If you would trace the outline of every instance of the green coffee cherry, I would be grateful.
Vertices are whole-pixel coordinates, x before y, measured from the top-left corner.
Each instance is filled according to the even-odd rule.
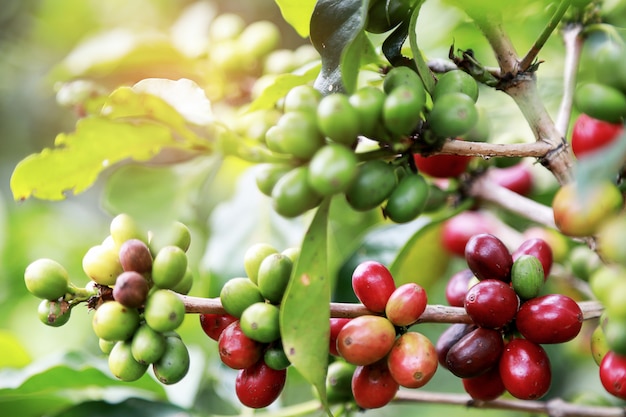
[[[100,350],[106,355],[109,355],[113,348],[117,342],[115,341],[108,341],[103,339],[99,339],[99,342],[98,342]]]
[[[127,307],[116,301],[109,301],[100,305],[94,314],[92,321],[92,326],[95,333],[99,338],[110,341],[120,341],[129,339],[134,333],[140,322],[140,316],[137,309]]]
[[[185,316],[185,305],[181,298],[172,291],[164,289],[159,289],[150,294],[146,302],[144,312],[144,318],[147,324],[153,329],[158,332],[166,332],[174,330],[182,324]]]
[[[465,134],[471,130],[478,121],[478,112],[475,104],[472,98],[462,93],[448,93],[438,98],[434,103],[431,111],[428,117],[428,121],[431,129],[436,136],[447,138],[454,138]]]
[[[248,307],[242,314],[240,320],[241,329],[245,335],[252,339],[262,343],[270,343],[280,338],[279,317],[279,308],[275,305],[259,302]]]
[[[543,267],[539,259],[531,255],[522,255],[514,261],[511,271],[511,281],[513,288],[521,299],[526,300],[536,297],[540,292],[544,283],[544,274]]]
[[[189,267],[188,267],[184,276],[176,286],[172,288],[172,292],[173,291],[180,294],[187,295],[190,291],[193,285],[194,278],[193,273]]]
[[[453,70],[445,73],[440,76],[433,92],[433,100],[437,100],[437,98],[449,93],[459,92],[467,95],[472,98],[473,101],[476,102],[479,94],[478,85],[474,78],[467,73],[461,70]]]
[[[385,93],[381,89],[371,86],[367,86],[359,89],[349,97],[349,102],[359,114],[361,133],[368,137],[374,137],[381,120],[384,102],[386,97]]]
[[[340,93],[335,93],[325,96],[320,102],[317,109],[317,122],[322,133],[329,138],[336,142],[349,146],[353,144],[361,130],[359,113],[351,104],[347,95]]]
[[[417,72],[406,66],[399,66],[391,69],[386,75],[383,81],[383,91],[388,94],[400,85],[408,86],[416,91],[420,90],[424,91],[424,86]]]
[[[179,382],[188,372],[190,364],[190,359],[188,350],[183,341],[178,336],[167,336],[165,342],[165,351],[159,360],[153,364],[153,370],[156,377],[162,384],[170,385]]]
[[[309,166],[308,177],[309,183],[319,195],[328,196],[343,192],[348,188],[356,176],[357,172],[357,158],[355,154],[351,149],[339,144],[334,143],[323,147],[317,151],[311,160]]]
[[[38,306],[38,315],[41,322],[52,327],[59,327],[68,322],[71,314],[70,304],[63,300],[59,301],[52,301],[43,299]]]
[[[288,358],[283,349],[282,345],[278,344],[279,345],[273,345],[269,347],[265,351],[263,360],[269,367],[276,370],[280,370],[285,369],[290,366],[290,362]]]
[[[55,261],[50,259],[43,258],[34,261],[26,267],[24,274],[25,283],[28,291],[37,297],[47,300],[56,300],[65,295],[70,282],[68,273],[62,265]]]
[[[329,364],[326,381],[326,387],[329,404],[343,403],[353,400],[353,396],[351,388],[351,382],[356,366],[342,360],[338,360]]]
[[[101,285],[109,286],[113,286],[117,278],[123,271],[119,258],[118,249],[102,245],[97,245],[90,248],[83,257],[82,262],[82,266],[84,271],[92,280]]]
[[[110,224],[110,235],[118,248],[126,241],[133,238],[141,240],[145,243],[148,243],[147,235],[141,228],[132,216],[122,213],[113,218]]]
[[[293,165],[274,163],[265,163],[259,165],[258,169],[255,172],[255,178],[257,186],[262,193],[267,196],[271,196],[274,186],[279,179],[293,168]]]
[[[354,209],[360,211],[366,211],[377,207],[386,200],[396,186],[396,177],[392,166],[381,160],[372,160],[364,162],[360,165],[355,179],[346,192],[346,198],[350,206]]]
[[[165,338],[162,333],[156,331],[146,324],[145,323],[140,326],[132,337],[131,346],[132,357],[138,362],[142,364],[151,364],[159,360],[165,352],[166,344]]]
[[[409,174],[402,178],[387,200],[387,203],[384,209],[384,214],[391,220],[396,223],[405,223],[413,220],[419,216],[423,211],[428,198],[429,190],[428,184],[420,174]]]
[[[293,169],[280,178],[272,190],[273,207],[277,213],[284,217],[289,218],[297,217],[305,212],[318,206],[321,202],[322,198],[309,183],[309,171],[308,166],[303,165]]]
[[[311,113],[315,113],[322,97],[321,93],[313,87],[309,85],[301,85],[293,88],[286,94],[283,105],[284,112],[299,111],[303,111]]]
[[[167,227],[153,234],[150,238],[149,246],[152,254],[155,255],[167,246],[174,246],[178,247],[185,252],[189,249],[191,242],[191,233],[189,228],[183,223],[178,221],[174,221]]]
[[[299,247],[291,247],[282,251],[281,253],[286,256],[289,257],[294,265],[298,259],[301,251]]]
[[[253,283],[257,283],[258,270],[261,263],[266,257],[274,253],[278,253],[278,250],[271,245],[266,243],[258,243],[249,247],[244,254],[244,268],[248,277]]]
[[[188,261],[186,253],[180,248],[176,246],[169,245],[162,248],[156,255],[153,261],[151,278],[154,284],[158,287],[164,289],[170,289],[176,286],[182,279],[187,271]]]
[[[397,135],[404,136],[411,134],[417,127],[421,120],[421,114],[426,102],[426,96],[424,88],[416,89],[408,85],[400,85],[388,93],[383,105],[383,114],[382,112],[384,126],[391,132]]]
[[[131,341],[118,341],[114,346],[109,354],[108,360],[109,368],[115,377],[123,381],[129,382],[137,380],[143,376],[147,369],[148,365],[141,364],[134,359],[131,352]]]
[[[257,285],[248,278],[232,278],[224,284],[220,293],[220,297],[221,303],[226,312],[235,317],[239,318],[247,307],[255,303],[265,301]]]
[[[268,256],[261,262],[258,273],[258,287],[263,297],[274,304],[279,304],[288,285],[293,267],[293,263],[289,257],[282,254],[276,253]]]
[[[575,104],[579,111],[588,115],[594,118],[613,123],[619,123],[626,115],[626,95],[620,91],[610,86],[598,83],[587,83],[578,87],[575,93],[574,100]]]

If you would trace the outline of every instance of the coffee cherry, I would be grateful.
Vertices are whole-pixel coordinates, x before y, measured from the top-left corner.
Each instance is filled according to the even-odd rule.
[[[272,191],[273,206],[276,212],[284,217],[291,218],[298,216],[319,205],[322,198],[309,183],[309,170],[308,166],[300,166],[291,170],[279,179]]]
[[[510,283],[510,273],[513,262],[511,255],[503,242],[492,234],[483,233],[473,236],[469,239],[465,248],[465,257],[468,266],[479,280],[488,279],[495,279]]]
[[[419,285],[415,283],[407,283],[396,288],[387,301],[385,309],[385,314],[388,320],[396,326],[408,326],[414,324],[419,318],[425,310],[427,305],[427,295],[425,290]]]
[[[324,97],[320,102],[317,109],[317,122],[322,133],[327,137],[338,143],[350,146],[354,143],[361,129],[360,124],[359,113],[351,105],[347,95],[339,93],[333,93]]]
[[[596,246],[597,252],[604,261],[621,265],[626,267],[626,252],[624,249],[625,245],[623,240],[626,235],[626,218],[623,216],[614,216],[601,223],[596,236]]]
[[[245,27],[237,39],[237,44],[243,55],[259,58],[265,56],[272,51],[276,49],[280,41],[281,37],[280,31],[277,26],[273,22],[266,20],[260,20],[250,24]]]
[[[341,330],[351,319],[349,318],[334,318],[330,317],[330,326],[329,349],[329,354],[336,356],[341,356],[337,350],[337,339],[338,335]]]
[[[292,88],[286,95],[284,99],[283,108],[284,112],[303,111],[311,114],[316,112],[320,101],[322,97],[321,93],[313,87],[309,85],[300,85]]]
[[[606,310],[607,314],[610,318],[626,322],[626,303],[624,303],[624,295],[626,292],[626,280],[622,278],[620,281],[616,282],[610,293],[607,295],[605,305]]]
[[[383,83],[383,91],[388,94],[400,86],[407,86],[416,91],[425,89],[421,79],[417,73],[417,72],[406,66],[400,66],[398,67],[393,67],[385,76]]]
[[[64,296],[70,283],[69,275],[65,268],[57,262],[50,259],[42,258],[33,262],[26,267],[24,274],[24,278],[26,286],[29,292],[39,298],[46,300],[56,300]]]
[[[163,334],[156,331],[144,323],[145,324],[140,325],[132,337],[131,346],[131,351],[134,359],[141,364],[151,364],[159,360],[164,354],[166,347],[166,338]]]
[[[283,114],[278,121],[275,127],[270,128],[266,134],[266,139],[268,147],[273,142],[280,152],[295,156],[300,159],[308,160],[314,155],[316,151],[324,145],[324,137],[319,130],[315,114],[302,111],[295,111]],[[273,138],[272,135],[278,135]]]
[[[263,355],[263,361],[271,368],[275,370],[282,370],[288,368],[291,364],[281,344],[277,343],[272,345],[266,349]]]
[[[274,342],[280,338],[279,317],[279,309],[277,306],[263,302],[259,302],[251,305],[242,313],[240,320],[240,326],[245,335],[254,340],[264,343]]]
[[[273,403],[280,395],[284,387],[286,380],[286,369],[280,370],[276,370],[271,368],[261,360],[253,365],[238,372],[235,383],[235,389],[237,397],[242,404],[248,407],[257,409],[266,407]]]
[[[83,257],[82,262],[82,266],[84,271],[92,280],[101,285],[110,286],[114,286],[117,276],[123,272],[118,253],[117,247],[110,247],[102,245],[97,245],[90,248]]]
[[[185,316],[185,307],[184,303],[180,297],[170,290],[160,289],[150,294],[145,304],[144,315],[144,319],[149,326],[156,331],[161,332],[166,332],[174,330],[182,324]]]
[[[461,338],[475,329],[477,329],[475,325],[460,323],[456,323],[449,326],[440,336],[435,346],[437,351],[438,361],[441,366],[447,369],[446,357],[451,347],[455,345]]]
[[[383,407],[389,403],[395,396],[399,388],[399,384],[395,381],[388,368],[386,360],[381,360],[372,364],[363,366],[357,366],[354,372],[351,383],[351,387],[354,399],[357,405],[363,409],[371,409]]]
[[[594,330],[591,335],[590,340],[590,347],[593,359],[599,367],[602,361],[602,360],[607,353],[610,349],[607,342],[602,326],[598,325]]]
[[[38,316],[41,322],[52,327],[59,327],[67,323],[71,315],[71,309],[69,303],[63,300],[55,301],[45,299],[40,302],[38,309]]]
[[[383,211],[384,215],[395,223],[405,223],[413,220],[423,212],[428,196],[429,190],[429,186],[421,175],[417,174],[410,174],[403,177],[388,198],[387,203]]]
[[[132,336],[139,325],[140,321],[140,315],[136,309],[127,307],[116,301],[110,301],[104,303],[99,306],[94,314],[92,321],[92,325],[94,332],[99,338],[110,341],[122,341],[127,340]]]
[[[274,253],[266,257],[259,266],[257,282],[259,290],[264,298],[274,304],[279,304],[288,285],[291,275],[293,264],[290,258],[280,253]]]
[[[293,166],[288,164],[274,163],[261,163],[257,168],[255,172],[255,180],[258,188],[265,196],[270,196],[275,185],[279,179],[293,168]]]
[[[133,271],[142,274],[150,272],[152,268],[153,258],[148,245],[139,239],[131,239],[124,242],[120,247],[118,255],[120,263],[124,271]]]
[[[453,138],[465,134],[475,125],[478,120],[478,112],[473,99],[467,95],[462,93],[448,93],[437,98],[434,102],[430,113],[428,116],[428,122],[431,129],[435,135],[445,138]]]
[[[438,365],[436,348],[428,338],[421,333],[413,332],[407,332],[399,337],[395,342],[387,357],[387,362],[389,370],[394,380],[401,386],[409,388],[419,388],[423,386],[431,380],[435,373]]]
[[[471,378],[463,378],[462,382],[464,389],[474,400],[483,401],[491,401],[496,399],[502,395],[506,390],[500,376],[499,367],[496,365],[481,375]]]
[[[257,302],[264,302],[265,300],[256,284],[247,278],[232,278],[224,284],[221,290],[220,295],[221,304],[226,312],[235,317],[239,318],[247,307]]]
[[[131,344],[130,339],[126,341],[120,341],[116,342],[108,356],[108,362],[109,368],[114,376],[122,381],[129,382],[137,380],[143,376],[148,368],[148,364],[142,364],[136,361],[132,355],[131,348]]]
[[[180,248],[176,246],[170,245],[162,248],[156,255],[153,262],[151,278],[155,286],[164,289],[170,289],[176,286],[182,279],[187,271],[188,261],[186,253]]]
[[[101,351],[103,353],[108,356],[117,342],[118,341],[108,341],[103,339],[99,339],[98,344]]]
[[[606,391],[615,396],[621,399],[626,399],[626,378],[626,356],[620,355],[614,352],[609,351],[602,360],[599,373],[601,382]]]
[[[463,307],[464,305],[466,295],[469,288],[469,283],[471,279],[476,277],[470,269],[463,269],[450,277],[446,286],[445,294],[448,305],[456,307]]]
[[[182,278],[171,290],[182,295],[186,295],[190,292],[194,282],[194,277],[193,273],[189,267],[187,267],[185,274]]]
[[[523,255],[531,255],[537,258],[541,263],[544,276],[544,281],[547,280],[552,267],[554,257],[552,249],[549,243],[543,239],[535,237],[526,239],[512,254],[513,262]]]
[[[550,387],[551,381],[551,369],[549,359],[545,351],[541,346],[526,339],[512,339],[505,347],[499,362],[499,370],[502,381],[507,391],[516,398],[527,400],[535,400],[544,396]]]
[[[309,164],[309,183],[319,195],[327,196],[343,192],[348,188],[357,175],[357,158],[354,152],[345,146],[333,143],[319,149],[315,154]]]
[[[493,227],[483,214],[479,212],[469,211],[464,211],[449,219],[443,223],[442,238],[442,246],[450,253],[459,256],[464,257],[466,244],[472,236],[484,233],[490,233]]]
[[[462,70],[454,70],[443,73],[439,78],[435,86],[433,93],[433,100],[437,100],[438,98],[451,93],[462,93],[470,97],[475,102],[477,101],[479,93],[477,81],[470,75]]]
[[[579,111],[597,119],[612,123],[618,123],[626,114],[626,96],[620,91],[610,86],[598,83],[586,83],[577,87],[574,97],[575,104]]]
[[[524,300],[528,300],[537,296],[543,286],[545,276],[541,262],[534,255],[520,255],[514,262],[511,271],[511,285],[520,298]]]
[[[396,135],[403,136],[411,134],[418,126],[421,120],[421,113],[425,105],[426,99],[426,94],[424,88],[417,88],[406,85],[402,85],[396,87],[388,93],[384,101],[382,112],[383,123],[386,129]]]
[[[249,247],[244,254],[244,269],[250,281],[256,284],[258,283],[257,277],[260,265],[265,258],[270,255],[279,252],[272,245],[265,243],[257,243]]]
[[[137,272],[131,271],[126,271],[119,275],[112,292],[114,299],[120,303],[128,307],[135,308],[141,307],[145,303],[150,288],[148,282],[144,276]]]
[[[534,298],[523,303],[518,312],[516,318],[516,325],[519,332],[527,339],[532,342],[541,344],[550,343],[563,343],[571,340],[578,335],[582,326],[583,316],[581,309],[575,301],[565,295],[559,294],[552,294]]]
[[[356,177],[349,187],[346,191],[346,198],[350,206],[357,211],[365,211],[373,209],[377,207],[387,199],[394,189],[396,185],[396,177],[393,166],[381,160],[370,160],[359,165]]]
[[[621,265],[603,265],[593,273],[589,279],[589,284],[594,295],[601,303],[606,304],[610,296],[614,292],[613,288],[621,282],[626,271]]]
[[[165,342],[165,350],[162,356],[157,362],[153,363],[152,367],[155,377],[162,383],[166,385],[174,384],[185,378],[190,366],[190,359],[187,347],[178,335],[175,335],[166,337]]]
[[[413,155],[416,166],[419,172],[428,176],[438,178],[444,178],[457,177],[466,171],[468,165],[471,160],[471,157],[459,155],[438,154],[434,155],[428,155],[424,156],[417,153]]]
[[[218,350],[221,361],[227,366],[233,369],[240,369],[249,368],[259,361],[263,354],[263,344],[252,339],[245,335],[241,328],[239,321],[236,321],[227,326],[220,335],[218,339]]]
[[[156,256],[161,250],[167,246],[174,246],[180,248],[183,252],[187,252],[191,244],[191,233],[188,227],[183,222],[175,221],[165,227],[160,229],[151,236],[149,246],[152,254]]]
[[[207,336],[216,341],[218,340],[221,333],[228,325],[237,320],[237,318],[228,314],[213,314],[207,313],[205,314],[201,314],[199,315],[201,327]]]
[[[623,123],[611,123],[594,118],[586,114],[582,113],[577,117],[572,128],[571,147],[574,154],[579,159],[594,152],[603,148],[614,141],[624,130]]]
[[[499,280],[493,279],[486,279],[479,282],[468,290],[465,299],[464,306],[468,314],[476,325],[483,327],[498,329],[503,327],[511,321],[515,316],[519,306],[519,300],[517,295],[511,286]]]
[[[341,356],[350,363],[357,365],[366,365],[371,364],[385,357],[393,345],[395,340],[396,332],[392,323],[384,317],[369,315],[365,315],[354,318],[343,327],[339,333],[337,339],[337,350]]]
[[[385,101],[386,95],[381,89],[371,86],[366,86],[359,89],[349,97],[349,102],[359,115],[360,125],[362,134],[368,137],[374,137],[377,129],[379,127],[382,116],[383,106]]]
[[[534,181],[533,176],[528,165],[524,163],[519,163],[509,167],[499,168],[492,168],[489,172],[489,177],[498,185],[523,196],[527,196],[532,192]]]
[[[359,264],[352,273],[352,285],[354,292],[361,303],[370,311],[379,313],[385,311],[386,305],[389,298],[396,288],[393,277],[388,269],[381,263],[374,261],[366,261]]]
[[[353,400],[351,384],[354,373],[356,369],[356,366],[340,360],[338,360],[329,364],[326,378],[326,391],[329,404],[335,404],[347,402]]]
[[[147,242],[148,240],[145,232],[142,231],[141,228],[134,218],[127,214],[123,213],[116,216],[111,220],[109,230],[116,247],[119,249],[124,242],[131,239],[138,239]]]
[[[620,355],[626,355],[626,320],[619,318],[615,318],[608,315],[608,318],[602,322],[602,327],[606,343],[609,349]]]
[[[465,335],[456,343],[450,347],[446,356],[446,368],[456,376],[462,378],[469,378],[477,376],[487,371],[492,367],[497,364],[504,348],[504,343],[500,332],[496,330],[479,327]]]

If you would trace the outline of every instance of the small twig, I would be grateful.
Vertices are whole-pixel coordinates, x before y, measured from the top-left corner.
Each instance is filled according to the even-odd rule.
[[[536,59],[538,54],[555,29],[559,24],[570,4],[570,0],[562,0],[559,4],[558,8],[552,16],[549,21],[524,58],[520,61],[519,68],[523,72],[528,70]]]
[[[564,138],[567,136],[569,123],[572,111],[574,93],[576,85],[576,76],[583,46],[583,39],[581,35],[583,30],[583,25],[579,23],[574,23],[566,26],[563,31],[563,38],[565,50],[564,67],[564,86],[562,99],[560,105],[556,123],[557,128]]]
[[[491,401],[475,401],[469,395],[432,392],[420,390],[400,390],[393,401],[398,402],[418,402],[459,405],[474,408],[490,409],[511,410],[546,414],[550,416],[569,417],[624,417],[626,414],[626,409],[622,407],[606,406],[591,406],[587,405],[570,403],[558,398],[546,401],[536,401],[509,399],[499,399]]]
[[[551,149],[550,145],[543,142],[522,143],[508,144],[498,144],[483,142],[478,142],[464,141],[452,139],[447,139],[438,153],[484,157],[533,157],[540,158],[544,157],[549,153]]]
[[[501,17],[494,13],[489,13],[482,15],[479,13],[475,15],[471,14],[470,15],[484,35],[487,40],[490,44],[500,67],[500,73],[502,77],[507,75],[514,76],[519,72],[519,61],[518,56],[510,38],[502,26]]]

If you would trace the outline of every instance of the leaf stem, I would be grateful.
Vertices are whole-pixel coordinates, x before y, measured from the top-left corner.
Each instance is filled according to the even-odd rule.
[[[541,49],[542,49],[548,39],[559,24],[570,4],[571,0],[562,0],[559,4],[558,8],[552,16],[542,32],[531,47],[528,52],[520,62],[519,67],[521,71],[527,71],[532,65]]]

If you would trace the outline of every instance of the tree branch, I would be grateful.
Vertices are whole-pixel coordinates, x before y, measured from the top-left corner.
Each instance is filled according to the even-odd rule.
[[[500,73],[503,78],[507,75],[514,76],[519,72],[519,59],[514,47],[508,35],[502,26],[501,17],[494,13],[488,13],[483,15],[479,14],[475,15],[470,15],[484,35],[490,44],[500,67]],[[471,13],[467,9],[466,12]]]
[[[556,123],[557,128],[563,137],[567,137],[568,131],[568,127],[571,115],[573,102],[573,98],[576,85],[576,76],[583,46],[583,39],[581,35],[584,26],[580,22],[566,25],[562,33],[565,48],[564,69],[564,86],[562,99],[560,105]]]
[[[453,139],[447,139],[438,153],[484,157],[533,157],[540,158],[544,157],[549,153],[551,149],[550,145],[544,142],[521,143],[509,144],[498,144],[483,142],[479,142],[465,141]]]

